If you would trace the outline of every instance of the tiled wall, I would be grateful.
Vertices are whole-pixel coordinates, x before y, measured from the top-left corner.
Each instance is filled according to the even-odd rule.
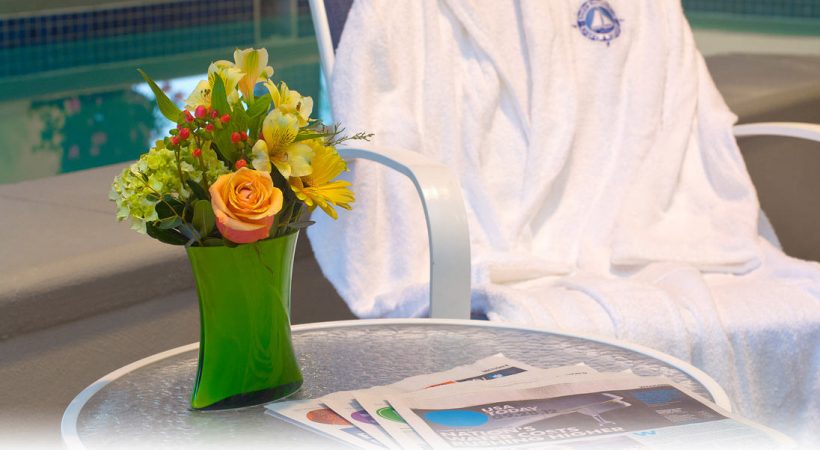
[[[820,19],[820,0],[682,0],[684,8],[688,12],[720,13],[744,16],[796,18],[805,18]]]
[[[160,3],[111,9],[102,9],[0,19],[0,47],[6,48],[117,36],[125,34],[143,33],[187,27],[253,19],[253,3],[249,0],[190,0],[184,1]]]
[[[172,56],[218,48],[252,46],[259,40],[273,36],[310,37],[313,33],[307,0],[156,0],[151,2],[119,4],[113,3],[92,8],[51,12],[43,11],[4,17],[0,15],[0,80],[73,68]],[[682,0],[686,13],[718,13],[741,17],[820,18],[820,0]]]
[[[312,36],[313,32],[306,0],[300,0],[291,4],[291,0],[260,0],[258,11],[254,11],[254,0],[170,0],[139,5],[120,6],[116,4],[85,10],[50,12],[0,17],[0,79],[68,68],[158,57],[222,47],[251,46],[257,39],[276,35],[295,36]]]

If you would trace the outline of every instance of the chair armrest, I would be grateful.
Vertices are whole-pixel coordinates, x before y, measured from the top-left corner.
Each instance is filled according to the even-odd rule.
[[[407,176],[414,184],[420,197],[424,210],[428,233],[430,260],[430,316],[434,318],[469,319],[471,310],[470,303],[471,290],[470,281],[470,243],[466,211],[461,189],[456,178],[446,166],[421,154],[405,150],[376,148],[372,147],[368,149],[341,147],[337,149],[344,159],[356,158],[369,160],[382,164]]]
[[[766,123],[759,123],[736,125],[733,129],[735,137],[760,136],[778,136],[798,138],[820,142],[820,124],[816,124],[789,122],[770,122]]]
[[[774,136],[798,138],[818,142],[820,142],[820,124],[801,123],[793,122],[763,122],[761,123],[744,124],[734,126],[733,131],[735,137],[770,136]],[[782,246],[770,221],[762,210],[759,219],[759,231],[761,235],[778,248],[782,250]]]

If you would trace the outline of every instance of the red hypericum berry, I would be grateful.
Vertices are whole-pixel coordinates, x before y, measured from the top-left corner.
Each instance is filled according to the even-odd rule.
[[[184,118],[185,121],[190,123],[191,122],[195,119],[194,118],[188,110],[184,110],[183,112]]]
[[[210,116],[213,118],[217,118],[219,115],[218,111],[214,109],[210,111]]]
[[[248,136],[246,132],[242,131],[240,131],[240,137],[242,141],[246,141],[248,140]]]
[[[202,118],[206,116],[207,112],[206,106],[200,105],[195,108],[194,116],[195,114],[196,118]]]
[[[216,127],[212,124],[210,123],[206,125],[205,130],[208,132],[213,132],[215,128]]]
[[[181,123],[180,123],[178,124],[177,124],[176,128],[178,129],[182,129],[185,125]]]
[[[183,140],[187,140],[190,135],[190,130],[187,128],[181,128],[179,131],[179,137]]]
[[[247,166],[247,162],[245,160],[241,159],[239,160],[237,160],[235,164],[235,168],[238,170],[242,168]]]
[[[199,148],[195,148],[192,153],[194,157],[200,157],[202,154],[202,150]]]
[[[241,135],[237,132],[233,132],[231,135],[231,141],[235,144],[241,141]]]
[[[178,136],[172,136],[170,139],[171,143],[174,145],[178,145],[180,140]]]
[[[228,114],[225,114],[221,116],[220,120],[224,123],[226,123],[230,122],[231,118],[232,117]]]

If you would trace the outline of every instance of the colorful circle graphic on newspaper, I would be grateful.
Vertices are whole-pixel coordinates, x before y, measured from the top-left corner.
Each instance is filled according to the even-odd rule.
[[[406,423],[400,415],[391,407],[384,407],[377,410],[377,414],[381,417],[388,420],[395,422],[402,423]]]
[[[336,425],[345,426],[352,425],[348,421],[331,410],[326,408],[309,411],[306,415],[307,419],[313,422],[330,425]]]
[[[440,411],[432,411],[424,414],[424,419],[435,424],[448,427],[472,427],[484,425],[489,420],[488,416],[480,412],[465,410],[442,410]]]
[[[364,410],[360,410],[351,414],[351,417],[358,422],[375,425],[379,424],[371,417],[371,415]]]

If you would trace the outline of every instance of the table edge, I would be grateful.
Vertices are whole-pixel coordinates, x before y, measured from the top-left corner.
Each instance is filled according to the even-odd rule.
[[[730,399],[721,386],[705,372],[678,358],[639,344],[590,334],[570,333],[543,328],[506,323],[474,320],[452,319],[402,318],[404,319],[367,319],[321,322],[293,325],[292,331],[309,331],[336,328],[343,328],[367,325],[409,325],[414,324],[437,325],[454,325],[530,331],[586,340],[626,349],[652,357],[688,374],[705,388],[718,406],[730,412],[732,411]],[[67,449],[87,449],[78,436],[77,424],[82,408],[94,395],[108,384],[135,370],[166,358],[199,348],[199,342],[194,342],[146,357],[108,373],[81,391],[68,405],[61,420],[61,437]]]

